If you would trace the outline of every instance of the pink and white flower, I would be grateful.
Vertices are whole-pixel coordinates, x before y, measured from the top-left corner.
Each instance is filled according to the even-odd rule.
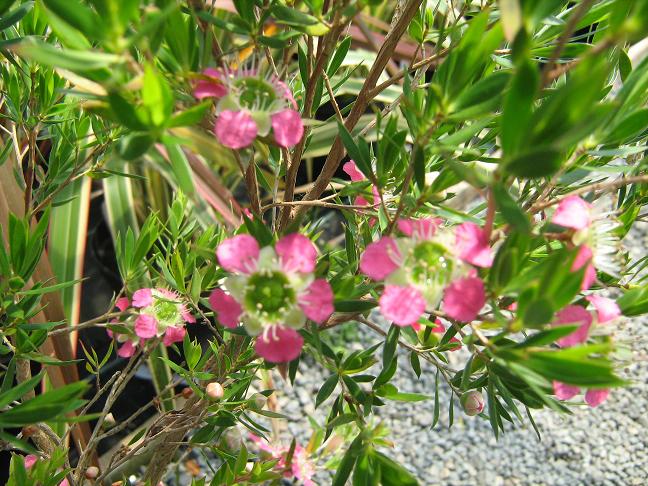
[[[126,298],[120,298],[115,305],[123,312],[129,311],[125,319],[117,322],[133,330],[131,334],[108,332],[110,336],[115,338],[121,345],[117,352],[118,356],[125,358],[131,357],[136,351],[138,346],[142,345],[146,340],[162,336],[164,346],[168,346],[178,342],[182,342],[186,333],[185,324],[197,322],[195,318],[190,312],[180,296],[176,292],[163,288],[142,288],[133,293],[131,302]]]
[[[316,486],[312,478],[315,473],[315,466],[311,460],[308,452],[305,448],[298,444],[295,445],[294,451],[289,464],[287,456],[290,450],[289,446],[271,444],[259,437],[253,434],[249,434],[250,438],[259,448],[263,452],[267,454],[273,459],[277,459],[278,461],[274,468],[277,471],[283,473],[284,477],[289,478],[293,477],[300,481],[305,486]]]
[[[591,327],[595,324],[606,324],[616,319],[621,316],[621,312],[616,302],[611,299],[596,295],[590,295],[585,298],[594,306],[595,315],[580,305],[568,305],[556,314],[553,326],[570,325],[578,325],[577,329],[568,335],[558,339],[557,343],[562,347],[570,347],[579,344],[585,343],[588,339]]]
[[[219,322],[226,327],[232,328],[242,323],[248,333],[257,337],[255,348],[258,354],[271,362],[287,362],[299,357],[304,340],[297,331],[303,327],[307,319],[322,324],[333,312],[333,293],[327,280],[314,278],[317,250],[312,241],[302,234],[289,234],[280,239],[275,245],[261,248],[251,235],[241,234],[223,241],[217,249],[217,258],[222,267],[230,273],[220,288],[213,291],[209,300]]]
[[[292,93],[286,84],[273,75],[264,76],[254,69],[242,68],[235,70],[207,68],[203,73],[203,77],[194,86],[194,96],[199,99],[211,97],[217,99],[216,107],[217,117],[213,131],[220,143],[227,147],[237,150],[250,146],[257,137],[268,137],[272,131],[274,144],[288,148],[294,146],[303,138],[304,126]]]
[[[386,236],[368,245],[361,257],[359,267],[362,273],[377,281],[383,281],[385,285],[379,301],[381,313],[396,324],[402,326],[413,326],[425,312],[437,308],[443,299],[443,309],[450,318],[466,322],[473,320],[485,304],[485,292],[483,283],[472,266],[488,266],[492,264],[492,251],[483,230],[472,223],[465,223],[454,228],[441,228],[441,221],[437,218],[398,221],[398,228],[406,237],[397,238]]]

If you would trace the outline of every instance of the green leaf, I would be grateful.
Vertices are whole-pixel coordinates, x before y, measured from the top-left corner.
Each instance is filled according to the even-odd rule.
[[[123,58],[119,56],[96,51],[82,51],[67,49],[63,50],[46,43],[30,38],[24,38],[15,49],[19,54],[45,66],[59,67],[73,71],[82,73],[94,70],[104,69],[122,62]]]
[[[383,454],[375,450],[374,454],[377,462],[380,465],[381,481],[382,486],[418,486],[419,484],[418,480],[400,464]]]
[[[363,442],[360,433],[352,442],[342,458],[332,482],[332,486],[345,486],[346,482],[350,475],[353,469],[360,451],[362,450]]]
[[[498,183],[492,187],[494,197],[498,208],[499,208],[505,220],[518,231],[522,233],[530,233],[532,228],[530,221],[527,215],[519,206],[503,185]]]
[[[617,303],[620,308],[624,316],[634,316],[648,313],[648,285],[644,285],[643,287],[636,288],[626,291],[621,298],[617,299]]]
[[[398,341],[400,334],[400,326],[392,324],[388,332],[385,342],[383,352],[383,368],[388,368],[392,364],[398,343]]]
[[[349,156],[356,164],[359,170],[370,180],[375,180],[371,168],[371,162],[368,157],[368,153],[360,149],[358,145],[354,141],[352,136],[343,124],[338,119],[337,123],[338,125],[339,135],[346,149]]]
[[[274,3],[270,8],[271,13],[278,23],[282,24],[289,25],[307,34],[315,36],[321,36],[327,33],[330,28],[313,16],[304,13],[294,8],[288,7],[279,3]]]
[[[501,118],[501,134],[502,148],[505,156],[510,157],[516,154],[529,136],[528,130],[529,122],[533,113],[533,103],[535,99],[539,83],[539,76],[537,66],[528,60],[520,63],[514,76],[511,81],[511,85],[505,97],[503,108],[503,114]]]
[[[146,64],[144,71],[142,91],[142,100],[144,108],[147,110],[150,124],[158,127],[163,126],[171,116],[173,110],[174,102],[173,95],[165,79],[155,70],[151,64]]]
[[[0,394],[0,408],[3,408],[10,404],[14,401],[19,400],[28,392],[34,389],[34,388],[42,379],[45,371],[42,371],[31,378]]]
[[[317,408],[332,394],[336,387],[338,382],[338,374],[333,374],[327,378],[320,388],[318,392],[316,397],[315,408]]]
[[[558,170],[562,163],[563,155],[557,148],[539,146],[521,153],[509,159],[504,168],[507,172],[513,175],[524,178],[535,178],[544,177],[552,174]]]
[[[104,29],[103,30],[104,23],[98,15],[91,9],[77,0],[42,0],[47,8],[72,27],[80,31],[88,38],[99,39],[103,37]]]
[[[212,105],[212,101],[208,100],[198,104],[184,111],[174,114],[171,118],[168,124],[169,127],[190,126],[196,125],[198,123],[203,120]]]
[[[377,303],[375,301],[365,300],[334,300],[334,307],[336,312],[353,313],[363,313],[368,311],[376,307]]]
[[[33,7],[34,3],[33,1],[29,1],[20,5],[15,9],[10,12],[5,16],[3,15],[0,19],[0,31],[4,30],[18,22],[28,13],[30,12]],[[0,4],[0,16],[2,13],[2,7]]]

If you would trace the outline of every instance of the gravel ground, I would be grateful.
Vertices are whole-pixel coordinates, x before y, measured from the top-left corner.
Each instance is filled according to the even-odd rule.
[[[608,400],[596,409],[575,404],[571,417],[545,410],[533,413],[543,439],[539,442],[530,426],[509,431],[496,441],[488,421],[475,417],[467,417],[456,408],[453,428],[448,430],[447,406],[449,402],[449,390],[443,387],[440,399],[442,406],[440,424],[432,430],[433,406],[432,402],[406,403],[391,402],[380,410],[380,419],[389,426],[395,446],[389,453],[415,472],[423,485],[441,484],[448,485],[639,485],[648,484],[648,342],[648,317],[621,320],[617,324],[616,341],[627,343],[633,354],[633,362],[620,372],[634,383],[631,387],[614,391]],[[304,414],[313,415],[321,424],[323,420],[320,410],[314,410],[315,395],[324,378],[318,367],[310,367],[307,374],[299,374],[294,388],[286,387],[279,400],[283,413],[295,419],[288,422],[288,432],[306,443],[310,431],[303,429],[307,424]],[[403,357],[399,361],[400,365],[395,383],[401,391],[434,393],[434,371],[428,368],[418,380]],[[648,246],[648,233],[635,230],[625,243],[635,258],[642,256]],[[320,472],[318,484],[329,484],[329,476]]]

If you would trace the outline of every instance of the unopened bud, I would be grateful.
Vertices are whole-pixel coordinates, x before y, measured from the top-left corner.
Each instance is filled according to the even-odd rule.
[[[107,428],[113,427],[116,423],[116,421],[112,413],[109,413],[105,416],[104,423]]]
[[[240,432],[237,427],[231,427],[224,433],[222,437],[222,441],[226,448],[230,451],[236,451],[240,450],[242,443],[242,437]]]
[[[212,382],[207,385],[206,389],[206,393],[209,398],[213,400],[220,400],[224,395],[224,391],[223,387],[220,383],[216,382]]]
[[[472,416],[476,415],[482,412],[484,408],[484,400],[482,394],[478,391],[472,390],[465,393],[461,396],[461,403],[463,407],[464,411],[467,415]]]
[[[190,387],[186,387],[182,389],[181,394],[183,398],[188,399],[193,395],[193,391]]]
[[[98,477],[99,473],[99,468],[95,466],[91,466],[86,469],[85,473],[85,477],[88,479],[95,479]]]
[[[258,410],[262,409],[266,404],[267,402],[267,397],[266,397],[260,393],[256,393],[251,397],[250,402],[251,406]]]
[[[33,435],[37,432],[37,428],[31,425],[29,425],[22,428],[22,436],[25,438],[29,437]]]

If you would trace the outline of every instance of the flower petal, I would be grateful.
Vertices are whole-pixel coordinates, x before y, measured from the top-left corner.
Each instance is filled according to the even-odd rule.
[[[126,341],[119,349],[117,353],[118,356],[124,358],[130,358],[135,352],[135,345],[130,341]]]
[[[609,389],[588,389],[585,395],[585,400],[587,404],[591,407],[596,407],[605,401],[608,397],[610,392]]]
[[[156,318],[150,315],[146,314],[141,314],[136,318],[134,329],[137,336],[143,339],[147,339],[157,336],[157,322]]]
[[[461,278],[451,283],[445,290],[443,301],[443,310],[451,318],[464,322],[469,322],[475,319],[485,303],[485,295],[484,284],[480,278],[473,276]]]
[[[287,148],[295,146],[302,139],[304,132],[304,126],[300,115],[296,110],[288,109],[272,114],[272,126],[275,140],[279,146]]]
[[[357,166],[353,160],[350,160],[343,165],[343,170],[350,178],[352,182],[357,182],[362,181],[367,179],[362,172],[357,168]]]
[[[581,245],[578,250],[578,252],[570,270],[574,272],[583,267],[583,265],[587,265],[584,274],[581,286],[581,290],[585,290],[589,289],[596,279],[596,270],[592,263],[593,254],[591,249],[586,245]]]
[[[390,237],[382,237],[381,239],[367,246],[361,257],[359,267],[364,274],[375,280],[382,280],[398,269],[399,265],[395,262],[401,257],[395,240]]]
[[[306,273],[313,272],[316,266],[317,250],[312,241],[304,235],[298,233],[294,233],[282,237],[275,245],[275,250],[281,261],[282,269],[286,272],[295,272]]]
[[[553,386],[554,394],[558,400],[568,400],[572,398],[577,395],[580,391],[579,387],[574,386],[570,385],[557,381],[553,381]]]
[[[216,317],[223,326],[230,328],[237,328],[241,315],[243,311],[241,306],[231,295],[227,294],[221,289],[214,289],[209,297],[209,301],[212,308],[216,314]]]
[[[593,305],[597,312],[597,320],[599,324],[603,324],[618,318],[621,314],[620,308],[614,300],[604,297],[596,295],[591,295],[585,298]]]
[[[421,293],[414,286],[405,287],[393,285],[386,285],[379,300],[380,310],[384,317],[394,322],[394,324],[401,326],[410,326],[415,324],[425,311],[426,302]]]
[[[552,217],[552,223],[568,228],[579,230],[586,228],[591,224],[591,219],[590,214],[591,206],[584,200],[577,196],[569,196],[561,201],[558,205]]]
[[[557,313],[553,326],[572,324],[580,327],[570,334],[557,340],[558,344],[563,347],[568,347],[586,342],[588,337],[589,329],[592,323],[592,315],[586,309],[581,306],[575,305],[569,305]]]
[[[182,326],[171,326],[166,329],[163,340],[163,344],[166,346],[169,346],[177,342],[182,342],[186,333],[186,329]]]
[[[115,306],[119,311],[123,312],[130,306],[130,302],[128,298],[126,297],[122,297],[116,300]]]
[[[406,218],[397,220],[398,229],[404,234],[410,237],[414,236],[420,239],[427,240],[431,239],[442,222],[441,218],[427,218],[415,220],[416,219],[404,219]]]
[[[258,337],[255,346],[255,352],[269,362],[276,363],[290,362],[297,358],[300,354],[303,346],[303,339],[299,333],[293,329],[276,325],[276,328]]]
[[[37,456],[31,454],[24,456],[24,465],[25,469],[29,469],[37,462],[38,458]]]
[[[484,230],[474,223],[469,222],[465,222],[455,228],[456,244],[459,257],[466,262],[479,267],[490,267],[493,262],[493,252],[489,245],[488,236]]]
[[[222,75],[219,70],[212,68],[206,68],[202,74],[214,79],[199,79],[194,86],[194,96],[198,99],[203,99],[209,97],[219,98],[224,96],[228,93],[226,86],[221,82]]]
[[[225,240],[217,247],[217,257],[220,264],[225,270],[232,272],[251,273],[255,270],[260,251],[258,243],[254,237],[246,234],[241,234]]]
[[[181,315],[184,321],[188,323],[196,323],[196,317],[189,311],[185,308],[184,307],[181,311]]]
[[[142,308],[150,306],[153,302],[152,289],[148,288],[138,289],[133,295],[132,302],[133,307]]]
[[[299,304],[307,318],[321,324],[328,319],[334,310],[333,303],[333,293],[330,284],[324,279],[315,279],[306,290],[299,298]]]
[[[239,149],[250,146],[256,137],[258,132],[256,123],[250,114],[244,111],[223,110],[218,117],[214,129],[215,134],[220,143],[228,148]]]

